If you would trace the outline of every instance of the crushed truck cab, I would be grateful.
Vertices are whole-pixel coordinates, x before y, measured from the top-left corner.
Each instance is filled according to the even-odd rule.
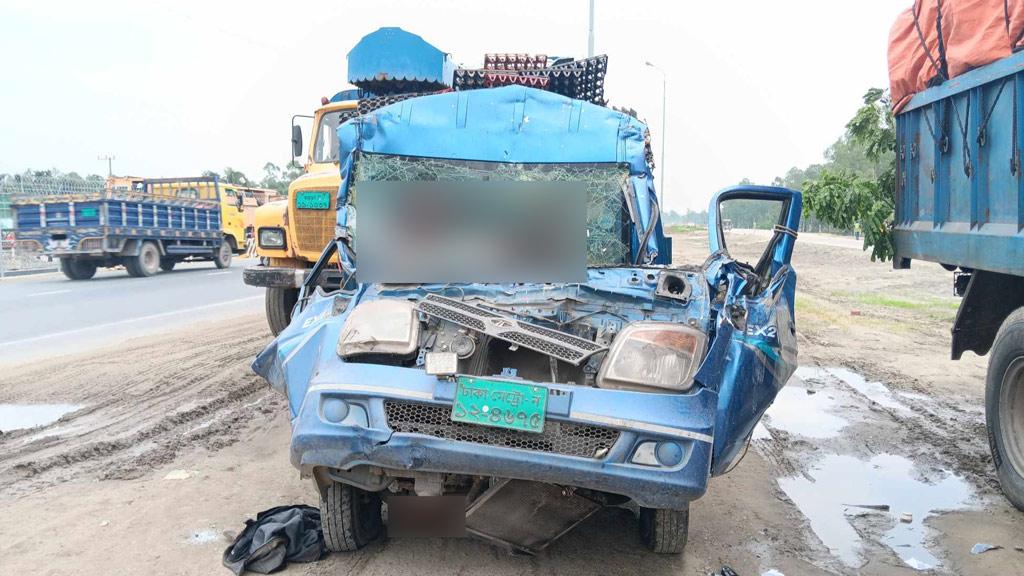
[[[377,534],[381,501],[388,501],[389,523],[400,520],[404,499],[454,496],[465,511],[464,532],[523,551],[536,552],[601,506],[637,502],[644,541],[656,552],[680,552],[685,541],[688,504],[705,493],[710,476],[724,473],[739,457],[760,417],[797,366],[793,310],[796,276],[790,263],[801,211],[800,194],[783,188],[747,186],[723,190],[712,199],[709,226],[711,254],[692,265],[671,265],[670,243],[662,232],[642,121],[612,109],[526,87],[510,87],[413,97],[339,126],[343,157],[338,217],[339,237],[305,279],[299,306],[289,326],[256,359],[252,368],[288,399],[292,417],[291,461],[320,489],[328,543],[332,550],[356,549],[371,537],[343,538],[338,534]],[[586,274],[575,282],[471,282],[381,283],[360,281],[359,257],[351,247],[370,235],[355,225],[354,213],[382,183],[399,187],[425,182],[585,183],[586,193]],[[780,216],[760,261],[750,265],[731,258],[719,221],[720,205],[731,200],[772,202]],[[341,281],[325,282],[320,272],[345,271]],[[514,503],[525,498],[537,504],[527,512]]]

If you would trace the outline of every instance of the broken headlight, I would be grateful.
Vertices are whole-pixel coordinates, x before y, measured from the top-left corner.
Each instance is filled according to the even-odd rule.
[[[694,375],[702,359],[706,343],[706,335],[702,332],[684,325],[665,322],[645,322],[631,323],[617,335],[599,372],[596,383],[601,388],[620,389],[653,392],[669,391],[684,392],[692,387]]]
[[[361,303],[351,312],[344,325],[340,334],[337,349],[339,356],[346,358],[366,354],[382,354],[408,356],[417,351],[421,327],[414,305],[409,301],[393,299],[381,299]]]

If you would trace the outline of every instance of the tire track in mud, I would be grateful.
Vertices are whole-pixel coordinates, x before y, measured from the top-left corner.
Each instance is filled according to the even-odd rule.
[[[41,361],[5,369],[0,374],[0,403],[69,403],[83,406],[48,426],[0,434],[0,493],[16,494],[37,489],[62,481],[81,479],[134,479],[173,461],[182,452],[199,449],[216,451],[245,437],[248,432],[268,424],[275,413],[285,408],[284,401],[248,368],[251,360],[271,340],[262,317],[255,314],[150,337],[133,339],[116,348]]]

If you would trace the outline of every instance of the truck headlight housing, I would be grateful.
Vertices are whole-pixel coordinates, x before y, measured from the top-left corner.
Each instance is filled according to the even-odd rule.
[[[412,302],[395,299],[381,299],[360,303],[349,315],[340,333],[337,348],[338,355],[345,358],[369,354],[382,354],[402,356],[409,356],[415,353],[418,349],[421,326],[417,312]]]
[[[597,387],[652,392],[686,392],[692,387],[694,375],[703,357],[707,339],[704,333],[688,326],[667,322],[642,321],[630,324],[617,335],[599,372],[596,383]]]
[[[258,243],[261,248],[284,248],[286,238],[284,229],[275,227],[269,227],[267,228],[260,228],[258,234]]]

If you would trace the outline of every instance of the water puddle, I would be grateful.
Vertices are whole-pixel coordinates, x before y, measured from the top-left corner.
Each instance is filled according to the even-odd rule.
[[[771,407],[766,412],[762,423],[769,429],[775,429],[810,438],[824,439],[836,436],[848,424],[846,420],[832,413],[838,402],[830,392],[819,392],[809,388],[788,384],[780,391]]]
[[[812,465],[803,476],[779,479],[780,486],[808,520],[813,531],[830,551],[845,564],[855,568],[861,565],[861,537],[854,523],[872,524],[885,531],[879,541],[892,549],[906,565],[922,571],[940,565],[939,560],[925,548],[925,541],[929,530],[924,524],[926,519],[940,511],[948,511],[966,508],[972,491],[964,479],[948,473],[931,483],[915,478],[913,462],[900,456],[884,454],[865,460],[843,455],[829,455]],[[900,517],[909,513],[910,522],[902,522]],[[887,511],[871,507],[889,506]]]
[[[54,422],[64,415],[78,409],[82,406],[69,404],[0,404],[0,431],[7,432],[15,430],[45,426]]]
[[[890,389],[881,382],[869,381],[861,375],[846,368],[836,367],[823,368],[817,367],[802,367],[798,372],[798,376],[802,371],[804,380],[823,377],[831,376],[841,381],[863,396],[879,405],[892,410],[904,413],[912,412],[904,403],[900,402]]]

